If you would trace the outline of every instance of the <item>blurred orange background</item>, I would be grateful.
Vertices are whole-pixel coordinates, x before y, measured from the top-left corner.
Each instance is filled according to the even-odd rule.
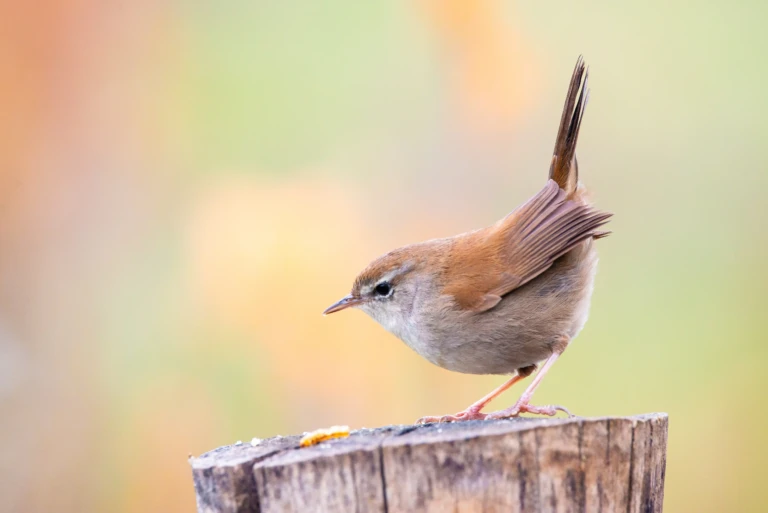
[[[611,237],[600,242],[601,262],[590,323],[540,387],[538,403],[563,403],[579,415],[622,415],[665,410],[671,418],[665,506],[667,511],[764,511],[768,504],[765,482],[768,341],[765,335],[768,186],[767,6],[764,2],[700,3],[693,7],[656,1],[639,4],[593,1],[559,5],[468,0],[284,2],[7,2],[0,7],[0,508],[8,512],[191,511],[196,507],[187,457],[226,444],[339,424],[357,427],[410,422],[422,415],[455,412],[503,381],[500,377],[459,375],[432,366],[358,311],[322,318],[322,310],[347,292],[356,273],[371,259],[399,245],[488,225],[534,193],[544,184],[568,79],[580,52],[591,66],[592,95],[579,142],[580,173],[601,208],[615,212]],[[493,406],[506,407],[518,397],[512,390]]]

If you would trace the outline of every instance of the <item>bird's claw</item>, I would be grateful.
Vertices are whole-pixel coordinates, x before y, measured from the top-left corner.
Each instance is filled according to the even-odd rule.
[[[535,406],[525,403],[517,404],[510,408],[485,415],[488,420],[494,420],[510,418],[519,416],[522,413],[528,413],[542,415],[555,416],[559,410],[565,413],[570,417],[574,417],[567,408],[559,405]]]
[[[435,423],[456,422],[474,420],[484,420],[487,415],[479,411],[468,409],[453,415],[433,416],[426,416],[417,420],[417,424]]]

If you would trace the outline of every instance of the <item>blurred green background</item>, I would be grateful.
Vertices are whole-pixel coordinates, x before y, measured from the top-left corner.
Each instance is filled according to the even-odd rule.
[[[544,183],[567,84],[576,58],[582,52],[590,65],[592,94],[579,143],[581,174],[600,208],[615,212],[612,236],[599,242],[601,261],[589,324],[542,384],[536,402],[565,404],[578,415],[622,415],[665,410],[670,416],[666,511],[766,511],[766,420],[768,201],[767,3],[763,2],[540,3],[475,0],[276,2],[45,1],[0,6],[0,396],[0,511],[192,511],[195,501],[187,458],[219,445],[339,424],[357,427],[410,422],[423,415],[455,412],[502,382],[502,377],[458,375],[432,366],[358,311],[322,318],[321,310],[347,292],[356,273],[372,258],[396,246],[492,223],[538,190]],[[513,404],[517,390],[494,403],[499,408]]]

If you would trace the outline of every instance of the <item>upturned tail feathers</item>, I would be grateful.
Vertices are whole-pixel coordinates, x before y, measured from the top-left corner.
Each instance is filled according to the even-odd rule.
[[[582,56],[579,56],[570,83],[555,144],[553,156],[549,173],[549,178],[553,180],[566,192],[569,197],[573,195],[578,185],[578,164],[575,156],[575,152],[579,131],[585,108],[589,98],[588,81],[588,70],[585,66]]]

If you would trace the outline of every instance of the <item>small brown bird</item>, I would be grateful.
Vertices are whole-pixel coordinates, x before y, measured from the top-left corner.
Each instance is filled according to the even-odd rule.
[[[374,260],[354,281],[351,293],[324,311],[325,315],[350,307],[360,308],[430,362],[453,371],[475,374],[515,374],[512,378],[465,410],[453,415],[421,418],[420,422],[452,421],[513,417],[525,412],[555,416],[557,409],[571,414],[561,406],[532,406],[529,400],[547,372],[583,327],[587,319],[598,259],[593,241],[610,233],[598,230],[612,215],[592,208],[579,179],[575,148],[589,93],[587,87],[588,72],[580,56],[569,86],[546,185],[527,202],[491,226],[448,238],[432,240],[399,248]],[[513,407],[489,414],[480,412],[486,404],[518,381],[530,375],[543,360],[544,365]]]

